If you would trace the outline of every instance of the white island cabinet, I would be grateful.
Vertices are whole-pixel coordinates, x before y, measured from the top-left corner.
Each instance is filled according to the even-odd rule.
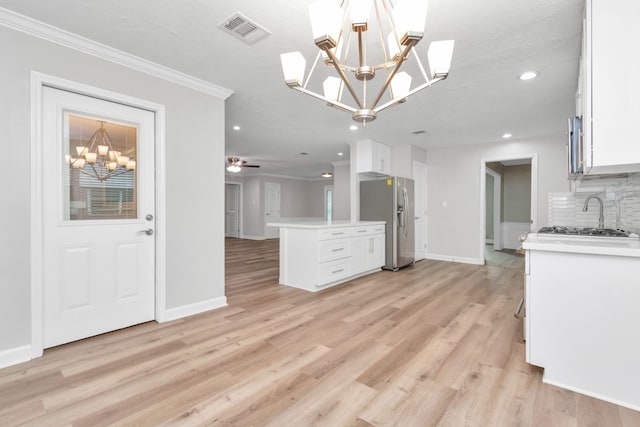
[[[561,387],[634,409],[640,410],[640,282],[640,240],[636,238],[572,237],[538,234],[530,234],[522,246],[526,249],[525,267],[526,331],[526,354],[527,362],[544,368],[543,381]]]
[[[271,223],[267,225],[280,228],[280,284],[315,292],[379,270],[385,264],[385,221],[367,221],[354,223],[346,222],[331,223],[323,222]]]

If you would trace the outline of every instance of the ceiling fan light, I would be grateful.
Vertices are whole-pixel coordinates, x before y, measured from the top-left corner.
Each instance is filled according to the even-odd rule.
[[[323,84],[324,96],[329,100],[335,102],[340,102],[342,94],[343,86],[342,80],[336,77],[330,76],[324,80]]]
[[[428,0],[399,0],[393,10],[393,17],[398,35],[405,44],[407,38],[420,40],[423,35],[427,16]]]
[[[323,39],[329,39],[335,42],[339,37],[342,18],[342,11],[336,0],[320,0],[309,5],[309,11],[313,36],[314,40]]]
[[[296,52],[281,54],[281,60],[284,77],[286,84],[291,87],[297,87],[302,86],[306,65],[306,61],[300,52],[296,51]]]
[[[234,173],[240,172],[241,168],[240,166],[234,164],[227,166],[227,171]]]
[[[373,3],[373,0],[350,0],[349,5],[352,27],[354,29],[359,28],[365,31],[367,30],[368,23]]]
[[[391,88],[393,99],[398,100],[407,97],[410,90],[412,78],[408,73],[404,72],[400,72],[395,75],[391,81]]]
[[[431,78],[441,77],[446,78],[449,72],[451,63],[455,41],[453,40],[446,40],[442,41],[435,41],[430,44],[427,55],[430,69]]]

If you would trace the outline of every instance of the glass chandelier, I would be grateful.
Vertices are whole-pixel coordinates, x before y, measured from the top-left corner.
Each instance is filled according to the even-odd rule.
[[[427,55],[429,70],[428,75],[417,53],[415,47],[424,35],[428,0],[396,0],[392,6],[391,0],[319,0],[309,6],[314,43],[319,50],[309,73],[305,80],[306,61],[300,52],[283,53],[281,59],[285,82],[291,88],[327,102],[329,106],[350,112],[354,120],[363,124],[375,119],[380,111],[404,101],[410,96],[446,78],[449,72],[454,44],[453,40],[437,41],[430,44]],[[334,69],[338,76],[328,76],[322,84],[323,95],[307,88],[321,58],[324,64]],[[372,32],[375,40],[376,31],[370,31],[374,26],[377,30],[382,62],[371,66],[367,61],[367,35]],[[408,60],[412,53],[424,82],[411,88],[412,77],[406,72],[399,72],[400,67]],[[346,87],[351,96],[354,106],[342,101],[342,91]],[[381,84],[374,85],[374,76],[382,70],[383,77]],[[349,51],[352,44],[357,46],[355,58],[349,58]],[[371,19],[372,12],[376,19]],[[375,93],[371,97],[369,91]]]
[[[122,154],[121,152],[114,149],[109,135],[104,127],[104,121],[99,121],[99,128],[93,133],[86,146],[75,146],[77,157],[66,154],[66,161],[73,169],[96,179],[100,182],[104,182],[110,178],[130,171],[134,171],[136,167],[136,162],[134,158]]]

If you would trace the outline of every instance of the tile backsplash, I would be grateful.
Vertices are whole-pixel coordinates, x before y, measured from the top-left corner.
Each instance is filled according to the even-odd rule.
[[[596,195],[603,201],[604,209],[605,228],[616,228],[640,234],[640,174],[631,174],[627,177],[610,180],[600,180],[585,181],[577,192],[548,193],[548,211],[549,225],[587,227],[598,227],[599,203],[594,199],[590,200],[587,213],[583,211],[585,200],[591,195]]]

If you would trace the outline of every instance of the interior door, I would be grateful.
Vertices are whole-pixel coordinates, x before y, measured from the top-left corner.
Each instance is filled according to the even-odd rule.
[[[415,211],[414,215],[415,221],[415,260],[417,261],[425,258],[426,246],[426,165],[418,162],[414,162],[414,187],[415,193],[414,197],[415,207]]]
[[[240,226],[239,215],[240,205],[239,184],[225,184],[225,236],[227,237],[240,238],[239,224]]]
[[[266,224],[272,222],[278,222],[280,219],[280,184],[267,182],[265,185],[265,238],[279,238],[279,228],[267,226]]]
[[[152,112],[65,91],[44,87],[43,92],[43,243],[43,344],[46,348],[151,320],[155,318],[155,252],[154,116]]]

